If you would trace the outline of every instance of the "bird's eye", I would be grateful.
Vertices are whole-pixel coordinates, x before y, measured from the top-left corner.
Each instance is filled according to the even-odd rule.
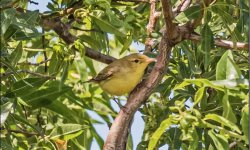
[[[137,63],[140,61],[137,59],[135,59],[134,62]]]

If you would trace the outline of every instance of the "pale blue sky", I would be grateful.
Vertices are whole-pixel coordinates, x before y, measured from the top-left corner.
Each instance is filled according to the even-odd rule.
[[[137,145],[141,141],[141,137],[143,133],[144,127],[144,122],[142,118],[142,114],[141,113],[137,111],[135,114],[134,119],[131,130],[133,141],[134,147],[133,149],[135,150]],[[47,5],[50,0],[43,0],[41,1],[37,0],[32,0],[39,3],[39,5],[29,4],[28,9],[31,10],[39,10],[39,12],[49,11],[48,10]],[[109,130],[108,126],[105,124],[96,124],[98,125],[94,125],[97,131],[101,137],[105,140],[108,134]],[[96,113],[92,111],[88,111],[90,116],[104,123],[104,122],[101,117],[99,117]],[[132,46],[138,50],[140,50],[144,49],[144,45],[135,43],[133,43]],[[92,144],[91,150],[98,150],[99,148],[95,140]],[[112,101],[112,105],[115,110],[119,111],[119,108],[116,103]],[[166,145],[163,147],[159,148],[161,149],[167,149]],[[125,104],[125,103],[126,102],[122,103]]]

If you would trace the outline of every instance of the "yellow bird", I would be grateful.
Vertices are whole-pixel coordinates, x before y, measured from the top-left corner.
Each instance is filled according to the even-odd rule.
[[[144,72],[147,66],[152,62],[156,62],[156,59],[152,58],[149,58],[148,56],[141,54],[135,53],[116,60],[110,64],[97,74],[97,76],[86,82],[93,82],[98,83],[103,90],[112,95],[114,95],[118,96],[123,95],[132,91],[135,87],[141,80],[144,74]]]

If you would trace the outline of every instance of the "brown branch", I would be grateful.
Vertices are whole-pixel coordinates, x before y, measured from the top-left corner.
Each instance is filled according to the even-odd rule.
[[[240,50],[248,50],[249,45],[248,43],[238,42],[235,43],[231,41],[219,39],[215,39],[214,44],[219,47],[227,48],[228,49],[232,49],[236,48]],[[202,38],[200,35],[192,34],[186,38],[189,39],[193,41],[200,42]]]
[[[111,127],[111,128],[104,146],[104,150],[126,150],[126,145],[129,126],[134,114],[139,107],[144,103],[145,103],[148,98],[151,94],[153,90],[156,86],[162,79],[164,75],[164,72],[168,64],[170,57],[172,47],[177,43],[173,37],[176,37],[177,32],[175,26],[172,22],[172,15],[170,4],[170,0],[162,0],[164,16],[166,22],[166,26],[167,32],[164,32],[161,41],[159,45],[159,54],[157,57],[157,62],[149,76],[138,85],[130,94],[127,102],[123,110],[120,111]]]
[[[153,31],[155,28],[156,23],[158,19],[159,18],[161,13],[155,11],[156,5],[156,0],[150,0],[150,13],[149,22],[146,28],[147,28],[147,33],[148,37],[145,42],[145,52],[150,52],[152,51],[152,47],[154,44],[154,42],[152,38],[151,39],[151,35]]]
[[[172,22],[172,21],[174,18],[173,12],[170,4],[171,2],[168,0],[161,0],[163,13],[164,18],[165,22],[166,34],[169,36],[166,38],[170,39],[167,41],[171,43],[168,44],[173,44],[173,45],[177,43],[173,42],[180,38],[180,35],[178,34],[177,25]]]
[[[181,12],[185,10],[189,5],[190,7],[191,1],[192,0],[182,0],[182,1],[174,10],[173,8],[173,12],[175,15],[176,16]]]
[[[67,25],[61,22],[60,19],[56,18],[52,19],[46,19],[42,20],[41,25],[47,28],[53,29],[59,36],[61,38],[68,44],[73,44],[77,37],[73,36],[69,31],[70,26]],[[86,46],[85,47],[85,54],[86,56],[91,58],[92,59],[108,64],[114,61],[115,59],[114,57],[108,56],[101,53],[96,50],[93,49]],[[76,51],[78,50],[73,47]]]
[[[116,118],[111,128],[105,144],[103,149],[106,150],[124,150],[126,145],[125,144],[127,140],[128,131],[129,127],[129,123],[130,123],[136,110],[146,101],[158,83],[162,80],[167,64],[168,64],[172,46],[171,48],[167,43],[166,33],[162,39],[159,46],[160,51],[158,56],[157,58],[157,62],[147,79],[143,80],[130,94],[128,98],[128,101],[124,107],[119,113]]]
[[[26,73],[36,76],[44,78],[52,79],[56,79],[55,78],[54,76],[50,76],[38,73],[27,70],[18,70],[15,72],[10,71],[12,72],[8,72],[0,74],[1,79],[2,77],[6,77],[16,73],[16,72],[19,73]]]

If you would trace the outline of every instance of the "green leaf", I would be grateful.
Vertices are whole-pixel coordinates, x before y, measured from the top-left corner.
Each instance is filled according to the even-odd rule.
[[[93,20],[101,29],[102,30],[106,32],[114,34],[121,37],[125,37],[126,36],[115,27],[109,23],[94,16],[91,16],[91,17]]]
[[[62,71],[60,83],[59,88],[60,91],[64,85],[65,82],[68,77],[69,67],[70,63],[68,60],[63,66],[63,70]]]
[[[221,80],[211,81],[211,83],[217,86],[224,87],[230,89],[234,89],[238,87],[238,88],[249,89],[249,83],[247,79],[227,79],[225,80]]]
[[[40,128],[39,130],[39,128],[35,126],[30,123],[29,122],[29,121],[24,118],[20,117],[19,115],[13,114],[12,113],[12,117],[13,117],[18,121],[28,126],[29,126],[34,130],[41,135],[42,135],[41,130]]]
[[[49,136],[51,137],[49,138],[53,140],[57,139],[61,139],[66,140],[72,139],[80,135],[83,131],[84,130],[88,128],[88,127],[83,125],[77,124],[63,124],[56,126],[51,132]]]
[[[231,51],[229,50],[225,52],[219,61],[216,67],[216,80],[233,79],[235,79],[240,78],[241,74],[238,67],[237,66],[233,60],[233,56]]]
[[[93,73],[95,76],[96,74],[96,72],[94,67],[93,60],[87,57],[84,57],[84,60],[86,64],[89,68],[92,74]]]
[[[14,33],[15,35],[17,31],[20,30],[19,27],[11,24],[7,30],[4,35],[4,39],[5,41],[9,41],[12,36],[13,38]]]
[[[12,109],[13,103],[9,102],[6,103],[2,105],[1,106],[1,117],[0,115],[1,123],[1,127],[5,122],[6,120],[9,115],[9,114]]]
[[[194,97],[194,102],[193,107],[197,104],[202,101],[206,101],[206,89],[207,88],[203,87],[199,89],[196,93]]]
[[[203,27],[201,31],[202,38],[201,43],[201,48],[205,55],[203,56],[205,57],[204,62],[204,66],[206,71],[208,71],[208,69],[211,57],[210,59],[210,52],[211,50],[214,46],[213,32],[211,30],[208,24],[206,23]]]
[[[216,114],[207,114],[204,119],[205,120],[212,120],[222,124],[223,125],[228,127],[234,130],[239,133],[241,133],[241,132],[237,126],[233,123],[225,118]]]
[[[8,29],[12,22],[10,18],[3,18],[5,19],[1,18],[2,19],[0,23],[1,25],[1,33],[3,36]]]
[[[229,102],[229,100],[227,92],[225,92],[225,93],[222,100],[223,112],[223,117],[224,117],[233,123],[237,123],[237,119],[235,115]]]
[[[172,125],[172,121],[173,117],[170,116],[170,117],[161,122],[160,127],[155,131],[150,139],[148,147],[148,150],[154,150],[156,147],[157,143],[159,140],[161,136],[166,130],[168,128]]]
[[[71,88],[69,87],[64,86],[60,91],[59,87],[49,87],[45,89],[36,90],[36,91],[30,94],[23,96],[22,99],[29,105],[31,105],[34,109],[47,106],[57,99],[57,98],[63,94],[68,90]]]
[[[79,50],[80,53],[83,58],[85,55],[85,51],[86,53],[85,47],[82,43],[80,39],[76,39],[78,40],[74,41],[74,45],[77,50]]]
[[[14,66],[14,68],[22,56],[23,49],[22,48],[22,42],[19,42],[19,43],[15,49],[11,54],[9,59],[10,59],[12,66]]]
[[[242,132],[243,130],[244,135],[246,138],[246,143],[248,143],[249,131],[249,106],[248,104],[244,106],[241,113],[242,115],[242,117],[240,123],[242,127]]]
[[[100,146],[100,150],[103,146],[104,144],[104,141],[101,137],[96,131],[96,130],[92,124],[90,127],[91,130],[90,130],[92,134],[96,140],[98,144]]]
[[[128,140],[126,146],[126,150],[133,150],[133,141],[131,133],[128,135]]]
[[[125,42],[120,53],[120,55],[124,53],[130,46],[132,42],[132,36],[129,36],[125,41]]]
[[[54,52],[51,57],[51,60],[49,64],[49,69],[48,70],[50,75],[54,75],[58,73],[60,71],[62,64],[63,64],[61,60],[58,59],[56,52]]]
[[[177,127],[172,128],[172,126],[170,129],[166,131],[167,137],[168,137],[167,139],[167,143],[169,147],[169,149],[180,149],[182,142],[180,139],[181,134],[181,130]]]
[[[194,84],[199,87],[204,87],[202,86],[206,87],[210,87],[221,91],[224,91],[224,88],[221,87],[216,85],[212,84],[212,82],[207,79],[186,79],[180,84],[175,86],[174,89],[174,90],[181,89],[186,86],[192,84]]]
[[[21,97],[22,95],[22,97],[29,94],[33,92],[43,85],[48,79],[42,78],[28,78],[21,80],[15,83],[14,83],[12,92],[14,92],[15,93],[17,97]],[[30,84],[27,84],[28,83]]]
[[[123,26],[124,24],[124,22],[117,17],[118,16],[114,14],[110,9],[106,9],[106,13],[109,18],[109,19],[112,24],[113,25],[119,27]]]
[[[98,41],[96,41],[98,40],[93,38],[93,37],[85,35],[81,35],[79,38],[81,39],[81,41],[85,42],[94,49],[98,50],[102,48],[102,47]]]
[[[188,131],[191,136],[192,136],[192,140],[190,141],[188,142],[190,142],[189,147],[188,149],[191,150],[197,150],[198,145],[199,141],[199,138],[197,132],[195,128],[191,129],[193,130],[189,129],[189,131]]]
[[[201,13],[201,10],[200,5],[196,5],[194,6],[189,7],[184,11],[180,13],[180,14],[175,17],[175,21],[176,20],[180,23],[184,23],[189,21],[193,19],[195,19],[199,17]]]
[[[50,100],[49,102],[44,105],[41,105],[48,109],[57,113],[58,114],[59,114],[67,118],[72,122],[76,122],[76,118],[77,114],[75,114],[75,112],[68,108],[67,105],[63,104],[62,102],[58,100],[53,100],[55,101]]]
[[[224,136],[219,134],[215,134],[214,131],[210,130],[208,132],[209,137],[210,136],[214,143],[216,147],[216,149],[221,150],[229,150],[229,145],[227,140]]]

